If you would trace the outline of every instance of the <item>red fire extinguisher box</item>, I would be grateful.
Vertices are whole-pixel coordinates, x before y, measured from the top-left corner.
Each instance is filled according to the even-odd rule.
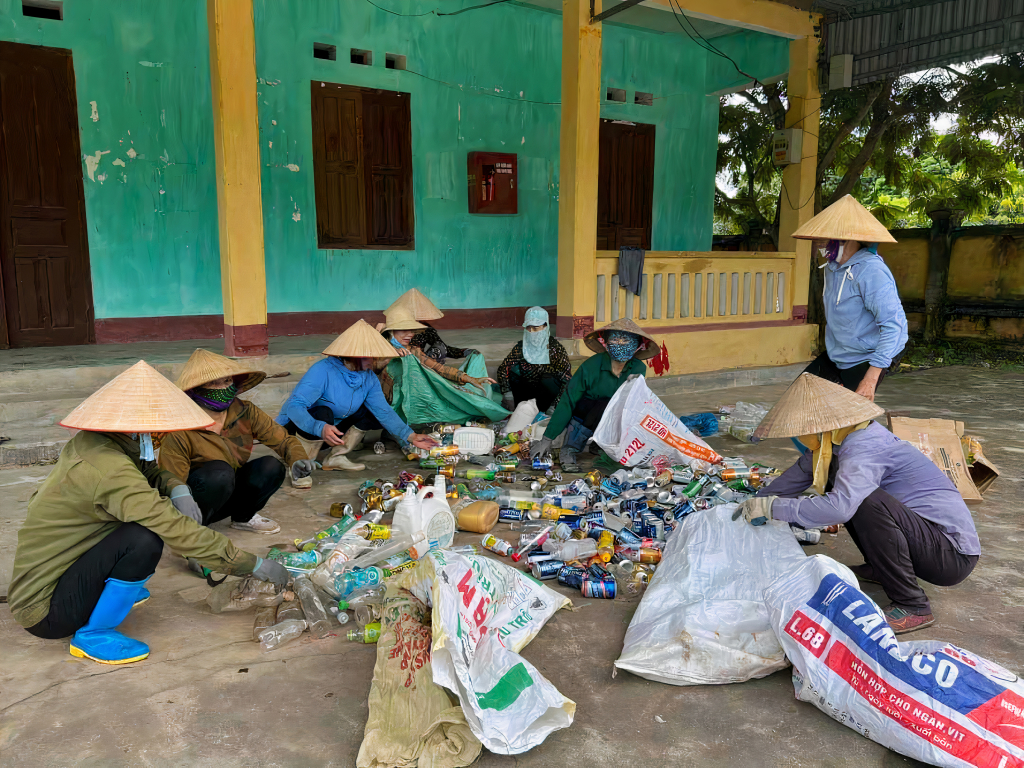
[[[511,153],[477,152],[468,152],[467,164],[468,176],[468,196],[469,212],[475,214],[518,214],[517,195],[517,154]]]

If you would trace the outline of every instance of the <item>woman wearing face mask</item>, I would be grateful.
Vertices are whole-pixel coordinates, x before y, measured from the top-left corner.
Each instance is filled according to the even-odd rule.
[[[70,655],[107,664],[123,664],[147,658],[149,646],[116,631],[131,610],[151,597],[146,585],[160,561],[164,543],[174,551],[222,574],[252,575],[283,587],[291,577],[282,565],[236,548],[226,536],[202,525],[202,514],[184,481],[154,464],[151,434],[210,428],[212,418],[153,368],[141,361],[90,396],[60,423],[79,432],[65,445],[55,466],[30,499],[26,519],[20,530],[8,600],[14,619],[36,638],[55,639],[71,636]]]
[[[794,239],[828,239],[824,269],[824,310],[826,319],[825,350],[804,371],[843,386],[870,400],[874,400],[876,390],[888,370],[900,357],[908,338],[907,321],[894,278],[877,251],[878,242],[896,242],[884,226],[849,194],[813,218],[794,233]]]
[[[407,310],[417,322],[421,323],[420,329],[405,346],[409,348],[419,348],[425,356],[440,363],[444,363],[447,358],[466,359],[479,352],[472,348],[458,348],[450,345],[443,341],[438,332],[428,321],[443,318],[443,314],[419,289],[411,288],[385,310],[385,315],[389,316],[397,309]],[[383,332],[385,324],[381,324],[376,328]]]
[[[617,320],[585,337],[586,346],[598,353],[586,360],[572,377],[557,405],[542,439],[531,446],[531,458],[551,451],[552,441],[567,429],[560,453],[560,463],[565,471],[572,472],[577,470],[576,455],[593,434],[610,400],[620,386],[633,376],[646,375],[646,366],[640,361],[656,356],[659,346],[632,321],[626,318]]]
[[[428,449],[438,444],[433,438],[415,433],[394,411],[385,398],[378,379],[372,370],[374,359],[395,357],[398,353],[370,325],[360,319],[336,339],[323,353],[327,358],[311,366],[283,405],[276,421],[299,439],[310,459],[315,459],[325,441],[331,448],[331,455],[321,463],[324,469],[359,471],[366,465],[351,462],[346,455],[358,447],[366,430],[386,429],[402,444],[408,442],[420,448]]]
[[[313,461],[307,457],[300,443],[257,406],[237,397],[264,381],[266,374],[260,371],[249,371],[232,359],[198,348],[188,360],[176,384],[211,417],[214,423],[207,429],[170,433],[161,439],[158,465],[187,483],[203,514],[202,524],[209,525],[230,515],[232,528],[266,534],[278,533],[281,525],[259,514],[269,499],[283,484],[287,472],[294,488],[312,488]],[[254,439],[275,451],[288,467],[275,457],[265,456],[250,461]]]
[[[555,406],[571,377],[570,361],[564,347],[550,335],[548,325],[548,313],[540,306],[528,309],[525,316],[523,340],[517,343],[497,369],[497,381],[502,392],[504,408],[511,411],[517,404],[535,398],[539,410],[546,411]]]

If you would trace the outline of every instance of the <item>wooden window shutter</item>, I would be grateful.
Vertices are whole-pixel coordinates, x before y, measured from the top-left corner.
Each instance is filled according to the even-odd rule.
[[[363,91],[364,137],[364,171],[366,179],[366,209],[367,245],[412,248],[414,244],[414,215],[412,177],[411,118],[409,94],[386,91]]]
[[[363,152],[363,92],[357,88],[312,82],[311,95],[317,235],[320,248],[360,247],[366,244],[366,209]]]

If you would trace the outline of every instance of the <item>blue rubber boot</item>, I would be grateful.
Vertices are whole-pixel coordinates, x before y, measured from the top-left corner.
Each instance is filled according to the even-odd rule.
[[[150,599],[151,595],[150,591],[146,588],[142,587],[139,592],[138,596],[136,597],[134,602],[133,607],[137,607],[146,602]]]
[[[109,578],[88,622],[74,634],[70,644],[70,655],[79,658],[88,658],[103,664],[122,664],[145,659],[149,654],[149,647],[144,643],[127,637],[116,630],[131,610],[147,580],[130,582]]]
[[[576,419],[572,419],[567,428],[564,440],[559,456],[560,461],[563,471],[573,473],[579,470],[577,459],[577,455],[586,445],[587,440],[593,436],[593,431],[583,426],[581,422]]]

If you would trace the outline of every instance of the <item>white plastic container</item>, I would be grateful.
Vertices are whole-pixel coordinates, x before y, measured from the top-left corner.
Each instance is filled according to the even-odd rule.
[[[445,496],[444,477],[439,475],[433,487],[427,486],[415,493],[411,486],[396,507],[392,525],[392,537],[397,538],[404,535],[413,538],[417,532],[424,532],[429,543],[430,549],[447,548],[452,545],[455,531],[455,519]]]
[[[494,447],[495,437],[493,430],[479,427],[461,427],[454,432],[453,437],[454,444],[459,447],[461,452],[471,455],[484,455],[490,453]]]

